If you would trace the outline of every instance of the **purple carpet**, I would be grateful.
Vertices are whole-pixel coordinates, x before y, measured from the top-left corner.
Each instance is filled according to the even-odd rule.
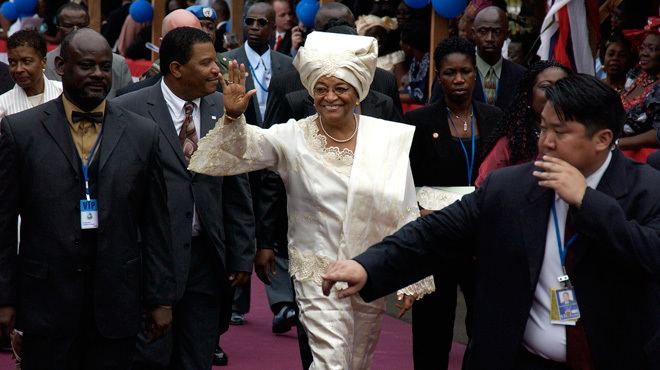
[[[246,316],[246,323],[241,326],[231,326],[229,331],[222,336],[221,345],[229,357],[229,367],[214,367],[214,369],[249,370],[261,369],[282,370],[301,369],[298,345],[295,330],[283,335],[275,335],[271,333],[271,326],[272,314],[268,306],[263,284],[254,275],[252,281],[252,295],[251,310]],[[385,315],[381,335],[376,351],[373,365],[374,369],[385,370],[392,369],[401,370],[412,369],[412,340],[410,324]],[[465,346],[455,342],[450,357],[450,370],[459,370]],[[13,370],[12,362],[8,353],[0,353],[0,370]]]

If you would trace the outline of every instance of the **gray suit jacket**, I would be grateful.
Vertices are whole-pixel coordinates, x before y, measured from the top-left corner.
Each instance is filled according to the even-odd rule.
[[[112,71],[112,86],[106,98],[109,99],[116,97],[116,91],[132,83],[133,83],[132,77],[129,69],[124,57],[113,52]],[[56,56],[59,56],[60,52],[60,45],[57,48],[47,53],[47,64],[45,72],[46,77],[51,80],[61,81],[61,76],[57,74],[55,69],[54,60]]]
[[[293,70],[292,58],[286,55],[271,50],[271,78],[279,74]],[[263,126],[264,119],[261,115],[257,98],[255,93],[245,113],[247,123]],[[245,46],[231,50],[221,55],[229,60],[237,60],[239,64],[242,63],[248,66],[248,59],[245,50]],[[255,84],[250,74],[246,80],[246,87],[247,91],[255,88]]]
[[[215,177],[188,172],[180,142],[163,96],[160,82],[152,86],[117,97],[112,102],[141,116],[149,118],[156,122],[160,130],[160,154],[168,195],[168,208],[172,223],[171,232],[176,263],[177,283],[177,297],[181,297],[185,289],[189,271],[197,266],[190,266],[190,252],[192,229],[193,205],[199,219],[203,233],[217,252],[218,260],[224,265],[226,271],[251,271],[255,252],[254,241],[254,219],[247,175],[223,177]],[[222,94],[216,93],[201,98],[200,107],[200,138],[206,135],[223,113]]]

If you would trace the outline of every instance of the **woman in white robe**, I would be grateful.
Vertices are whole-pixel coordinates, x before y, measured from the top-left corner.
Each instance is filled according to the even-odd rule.
[[[7,44],[8,50],[9,72],[15,83],[13,88],[0,96],[0,118],[12,114],[26,110],[56,98],[62,93],[62,82],[48,80],[43,73],[46,63],[46,44],[38,32],[31,30],[22,30],[13,34],[8,40]]]
[[[366,369],[370,367],[381,326],[384,303],[383,298],[366,304],[359,296],[339,300],[335,294],[325,297],[321,289],[321,276],[332,261],[350,259],[419,215],[408,157],[414,127],[353,113],[357,103],[366,97],[376,67],[377,45],[375,38],[368,37],[312,32],[294,60],[304,86],[314,99],[317,114],[298,121],[292,120],[266,130],[247,124],[242,114],[255,90],[245,93],[245,68],[232,61],[224,90],[225,114],[214,129],[201,139],[188,167],[191,171],[219,176],[231,175],[266,168],[276,171],[284,182],[287,194],[289,255],[290,261],[289,271],[293,279],[300,319],[308,335],[313,358],[311,369]],[[399,292],[414,297],[434,290],[432,279],[427,278]]]

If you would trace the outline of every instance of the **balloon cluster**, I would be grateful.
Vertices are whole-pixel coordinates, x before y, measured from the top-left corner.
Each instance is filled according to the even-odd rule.
[[[29,17],[34,16],[37,4],[37,0],[13,0],[4,2],[0,7],[0,12],[6,20],[13,22],[20,17]]]
[[[441,16],[445,18],[454,18],[462,14],[466,7],[469,0],[404,0],[404,3],[409,7],[413,9],[419,9],[424,8],[430,4],[431,4],[434,10]]]
[[[314,20],[317,12],[319,8],[319,2],[316,0],[301,0],[296,7],[296,15],[299,21],[303,23],[306,28],[312,28],[314,25]]]
[[[135,22],[140,23],[144,23],[151,22],[153,15],[153,9],[149,1],[145,0],[139,0],[132,3],[129,8],[129,13],[131,17]]]

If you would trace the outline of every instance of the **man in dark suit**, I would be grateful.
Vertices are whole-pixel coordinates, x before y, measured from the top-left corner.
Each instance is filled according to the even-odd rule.
[[[629,160],[612,146],[622,127],[625,115],[618,94],[592,76],[574,75],[565,78],[546,91],[548,102],[543,110],[539,146],[542,160],[494,171],[477,191],[448,207],[411,223],[353,260],[335,263],[325,275],[324,291],[335,281],[347,281],[350,287],[339,294],[345,296],[360,291],[363,298],[368,301],[386,294],[428,274],[439,260],[448,261],[473,253],[477,258],[474,321],[464,363],[464,369],[657,369],[660,365],[660,216],[659,173],[647,166]],[[564,288],[572,289],[581,315],[575,326],[550,323],[551,293]],[[618,300],[618,293],[626,291],[626,300]]]
[[[9,68],[7,64],[2,62],[0,62],[0,95],[5,93],[13,88],[15,83],[14,82],[9,73]]]
[[[473,94],[474,99],[506,110],[511,103],[518,85],[527,69],[502,57],[502,48],[508,34],[508,22],[506,13],[500,8],[495,6],[489,6],[478,12],[473,24],[474,39],[477,46],[477,62],[478,76]],[[431,102],[435,102],[442,98],[442,89],[434,83]]]
[[[291,2],[288,0],[274,0],[272,4],[275,14],[275,31],[269,42],[271,49],[289,56],[292,48],[292,29],[294,26],[295,17],[292,10]]]
[[[202,31],[191,27],[181,27],[168,32],[161,44],[160,55],[164,77],[155,85],[117,98],[114,102],[127,109],[157,122],[160,129],[160,150],[168,194],[168,208],[172,223],[171,232],[176,259],[177,285],[177,302],[174,307],[173,329],[168,337],[169,345],[163,342],[147,344],[142,340],[139,346],[143,358],[138,368],[149,362],[161,363],[162,368],[179,369],[210,369],[213,351],[217,342],[218,332],[226,332],[232,298],[229,281],[233,287],[247,282],[254,258],[254,220],[248,180],[245,175],[220,178],[191,173],[187,169],[189,159],[197,146],[198,139],[204,137],[223,114],[222,94],[215,92],[219,77],[219,67],[214,63],[215,55],[212,39]],[[160,352],[164,345],[172,346],[171,351]]]
[[[111,84],[112,52],[104,37],[85,27],[65,37],[55,64],[63,83],[63,94],[60,98],[3,119],[0,140],[0,329],[12,328],[15,314],[16,328],[23,331],[22,369],[129,369],[133,355],[143,307],[147,308],[146,328],[151,339],[161,336],[169,326],[176,292],[173,255],[166,204],[166,191],[160,162],[158,129],[154,123],[105,100]],[[17,218],[20,214],[22,220],[19,255],[17,255]]]

